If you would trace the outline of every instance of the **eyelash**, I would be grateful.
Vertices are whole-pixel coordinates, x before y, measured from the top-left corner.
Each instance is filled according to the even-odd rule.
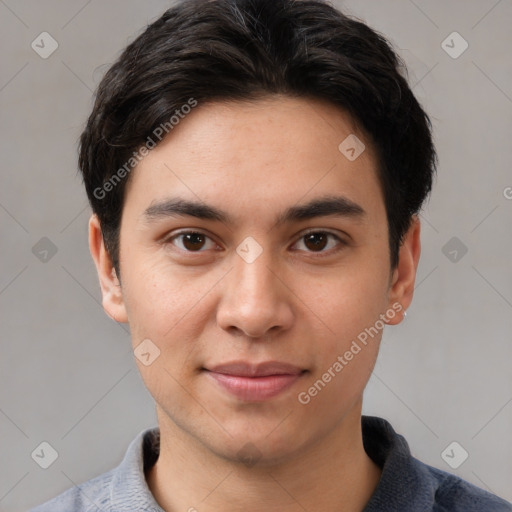
[[[310,230],[301,235],[296,243],[308,235],[313,234],[325,234],[335,238],[338,242],[338,246],[327,251],[323,250],[319,252],[311,251],[305,251],[311,254],[315,255],[315,257],[326,257],[335,254],[341,250],[345,246],[349,244],[335,234],[329,231],[319,230]],[[172,244],[173,240],[181,236],[189,234],[199,234],[213,241],[207,234],[197,230],[189,230],[185,231],[179,232],[171,236],[170,236],[163,240],[163,244]],[[195,251],[191,251],[184,249],[180,249],[181,252],[191,254],[205,252],[204,250]]]

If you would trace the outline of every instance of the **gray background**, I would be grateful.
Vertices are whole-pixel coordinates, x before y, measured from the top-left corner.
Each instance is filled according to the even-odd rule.
[[[121,49],[169,6],[168,1],[30,1],[0,0],[0,112],[2,117],[0,215],[2,239],[2,266],[0,278],[1,337],[0,436],[0,511],[21,511],[118,465],[130,441],[141,430],[156,424],[153,401],[140,379],[131,348],[128,329],[110,320],[102,310],[97,275],[87,246],[87,223],[90,212],[76,165],[76,142],[92,104],[92,92]],[[406,60],[415,94],[432,117],[440,160],[439,172],[432,198],[422,214],[422,251],[414,300],[405,323],[386,329],[379,361],[365,393],[365,413],[385,417],[407,439],[415,456],[427,463],[455,474],[512,501],[512,345],[509,340],[512,329],[512,200],[511,145],[512,121],[511,0],[478,0],[468,1],[356,0],[336,3],[386,35]],[[42,31],[49,32],[60,46],[48,59],[42,59],[30,46]],[[457,469],[451,469],[440,455],[452,441],[457,441],[470,455]],[[58,451],[58,459],[47,469],[42,469],[30,455],[45,440]],[[452,58],[440,44],[455,30],[470,44],[459,58]],[[56,254],[41,252],[48,244],[46,236],[57,248]],[[447,40],[453,51],[460,49],[460,40]]]

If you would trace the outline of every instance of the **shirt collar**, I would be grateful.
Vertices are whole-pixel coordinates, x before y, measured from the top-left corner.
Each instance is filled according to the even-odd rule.
[[[122,461],[116,469],[110,485],[110,497],[112,510],[119,512],[131,512],[135,510],[149,512],[164,512],[162,508],[158,505],[147,484],[144,471],[153,465],[158,458],[159,448],[159,427],[154,427],[150,429],[142,430],[130,444]]]
[[[435,499],[436,488],[435,483],[426,466],[412,456],[407,442],[404,437],[396,433],[389,422],[379,417],[367,416],[362,416],[362,429],[363,443],[366,453],[382,470],[381,477],[377,486],[363,512],[380,512],[384,510],[409,510],[413,502],[415,512],[431,512]]]

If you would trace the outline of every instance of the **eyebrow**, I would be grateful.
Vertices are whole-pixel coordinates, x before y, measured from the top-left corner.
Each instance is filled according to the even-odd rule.
[[[329,216],[350,218],[361,220],[367,215],[363,207],[344,196],[325,196],[314,199],[307,203],[290,207],[278,215],[275,221],[275,225],[297,222],[324,216]],[[234,219],[226,212],[214,206],[203,203],[176,197],[166,199],[152,204],[142,213],[142,218],[147,224],[164,218],[180,216],[190,216],[200,219],[217,221],[228,224],[234,224]]]

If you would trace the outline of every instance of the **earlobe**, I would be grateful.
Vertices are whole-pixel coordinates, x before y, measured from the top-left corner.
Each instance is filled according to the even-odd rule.
[[[395,325],[401,322],[405,317],[405,312],[409,307],[412,301],[414,290],[415,279],[421,251],[420,232],[420,222],[417,215],[413,215],[410,226],[404,238],[399,251],[399,261],[397,266],[394,271],[391,286],[389,292],[389,300],[388,307],[399,311],[395,316],[386,322],[390,325]]]
[[[99,279],[102,296],[102,304],[104,309],[108,316],[118,322],[126,323],[128,320],[121,287],[114,267],[105,246],[99,220],[96,214],[93,214],[89,221],[89,248],[97,270]]]

